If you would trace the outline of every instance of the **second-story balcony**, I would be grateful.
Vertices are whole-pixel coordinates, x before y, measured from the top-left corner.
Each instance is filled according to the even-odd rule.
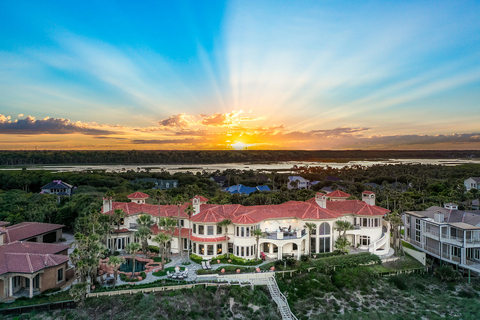
[[[285,231],[281,231],[267,232],[269,231],[264,232],[262,239],[263,238],[277,240],[298,239],[303,237],[307,234],[306,229],[305,229],[300,230]]]
[[[431,229],[425,229],[424,234],[426,236],[433,238],[439,239],[440,235],[439,231]]]
[[[138,224],[136,223],[129,223],[129,229],[138,229]]]

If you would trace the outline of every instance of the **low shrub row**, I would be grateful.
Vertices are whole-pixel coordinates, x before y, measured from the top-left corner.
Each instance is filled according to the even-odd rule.
[[[324,270],[326,271],[334,267],[342,268],[349,267],[354,267],[371,264],[381,264],[381,259],[376,255],[372,254],[368,252],[361,253],[349,255],[333,256],[317,260],[313,260],[311,266],[317,267],[318,270]]]

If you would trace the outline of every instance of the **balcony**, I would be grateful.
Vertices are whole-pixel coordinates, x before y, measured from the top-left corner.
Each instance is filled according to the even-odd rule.
[[[136,223],[129,223],[129,229],[138,229],[138,224]]]
[[[441,241],[452,243],[458,245],[463,245],[464,238],[463,237],[459,237],[453,236],[442,235]]]
[[[262,238],[269,239],[280,240],[297,239],[301,238],[306,235],[306,229],[302,229],[304,230],[289,231],[291,232],[286,231],[272,232],[264,232],[264,234]]]
[[[429,252],[438,256],[440,256],[440,250],[438,248],[434,248],[429,246],[425,246],[424,250],[428,251]]]
[[[439,231],[434,230],[430,229],[426,229],[424,232],[424,235],[427,236],[431,237],[432,239],[432,237],[438,239],[439,239],[440,234]]]

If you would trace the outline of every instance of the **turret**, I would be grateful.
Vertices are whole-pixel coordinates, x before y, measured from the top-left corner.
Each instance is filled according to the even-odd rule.
[[[191,200],[194,211],[193,215],[195,215],[199,213],[201,209],[202,208],[200,208],[202,204],[205,204],[210,200],[206,198],[201,196],[195,195]]]
[[[322,208],[326,208],[326,206],[327,198],[325,194],[321,193],[316,193],[315,198],[316,203]]]

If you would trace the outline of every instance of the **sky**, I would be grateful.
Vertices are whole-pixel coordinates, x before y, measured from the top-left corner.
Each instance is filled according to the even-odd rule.
[[[31,149],[43,150],[90,149],[112,150],[235,149],[480,149],[480,1],[200,1],[0,1],[0,150]]]

